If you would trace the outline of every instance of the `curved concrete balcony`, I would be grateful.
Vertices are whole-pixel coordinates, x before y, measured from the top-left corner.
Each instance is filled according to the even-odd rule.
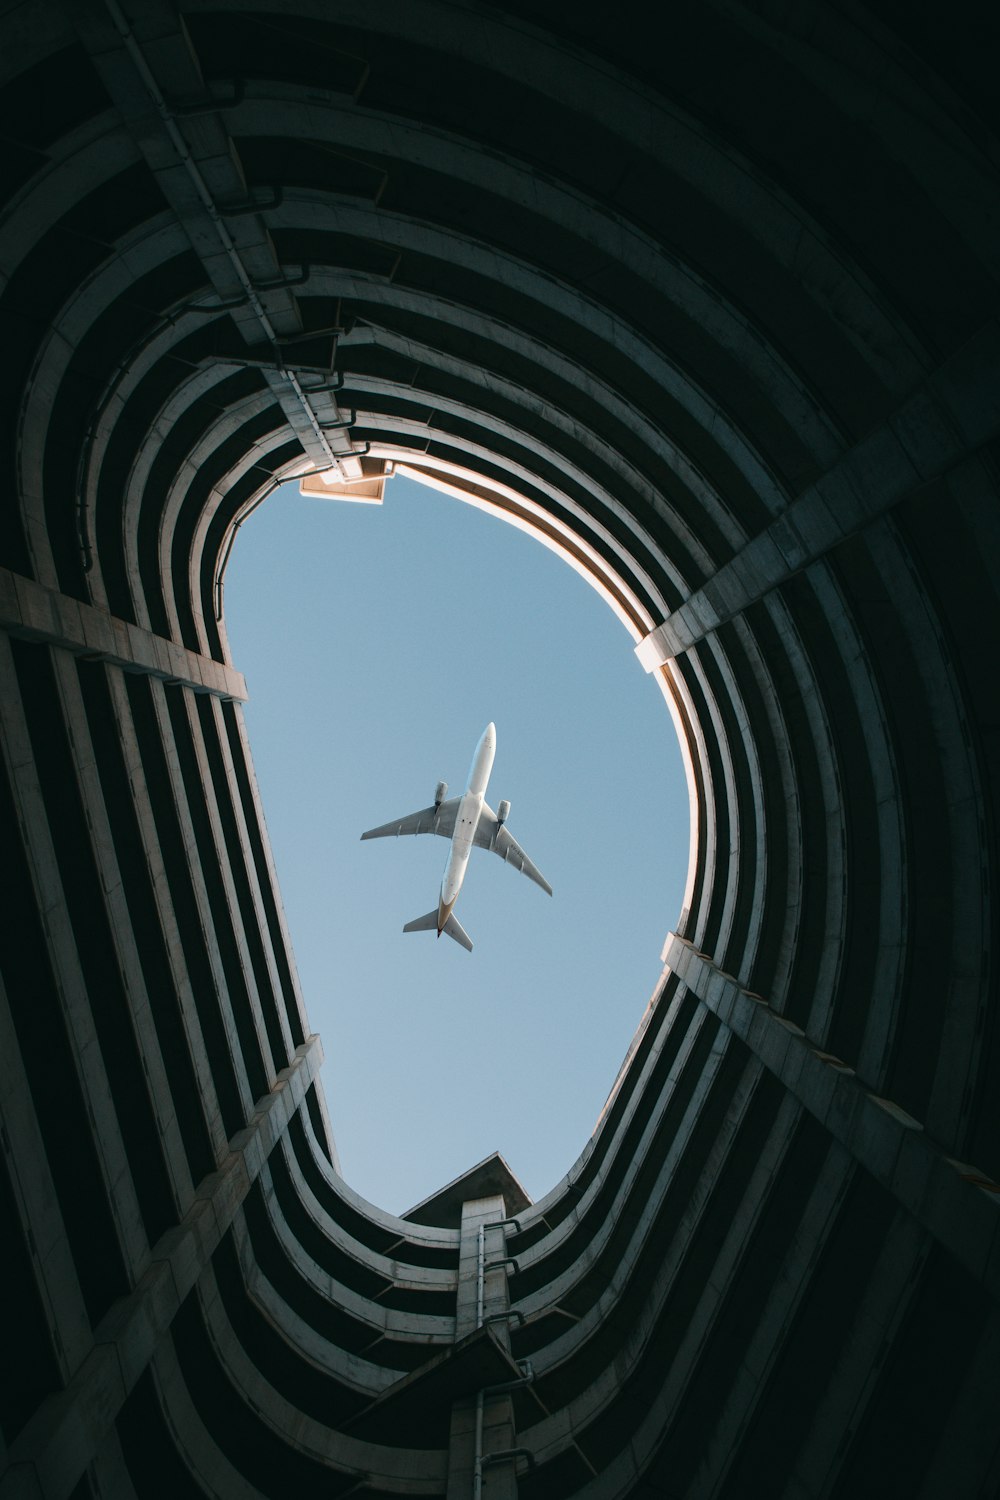
[[[3,204],[0,220],[0,626],[2,1218],[7,1264],[1,1498],[392,1496],[716,1500],[983,1497],[998,1485],[1000,1098],[996,971],[998,547],[997,150],[988,27],[972,6],[676,7],[324,1],[36,0],[0,17]],[[685,908],[663,951],[663,977],[592,1139],[565,1179],[532,1205],[500,1159],[478,1164],[404,1220],[360,1199],[340,1177],[319,1075],[321,1051],[299,994],[242,717],[245,684],[226,644],[223,574],[235,527],[284,478],[377,488],[389,464],[489,508],[558,550],[616,610],[667,701],[688,759],[695,831]]]

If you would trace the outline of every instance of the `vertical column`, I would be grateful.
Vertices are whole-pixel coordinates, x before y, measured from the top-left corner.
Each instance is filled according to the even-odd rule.
[[[462,1207],[458,1290],[456,1304],[456,1339],[460,1339],[487,1323],[503,1344],[509,1348],[509,1329],[503,1316],[509,1309],[504,1221],[507,1213],[502,1195],[466,1200]],[[517,1490],[514,1460],[482,1468],[482,1458],[514,1448],[515,1436],[511,1395],[482,1393],[453,1403],[446,1500],[479,1500],[485,1495],[487,1474],[489,1500],[516,1500]],[[481,1477],[477,1485],[477,1466]]]

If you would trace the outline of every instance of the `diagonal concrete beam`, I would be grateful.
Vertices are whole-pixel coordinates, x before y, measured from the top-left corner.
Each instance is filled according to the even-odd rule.
[[[688,649],[927,484],[944,477],[1000,433],[1000,323],[994,318],[918,387],[898,409],[837,462],[637,645],[636,654],[649,673]]]
[[[247,1127],[231,1139],[227,1156],[200,1185],[191,1206],[179,1224],[162,1236],[152,1250],[150,1264],[131,1294],[115,1304],[94,1332],[93,1345],[64,1391],[44,1402],[8,1452],[8,1466],[0,1477],[0,1499],[67,1500],[100,1446],[131,1390],[154,1356],[158,1344],[222,1240],[272,1150],[303,1103],[308,1088],[317,1076],[323,1055],[319,1036],[314,1034],[298,1048],[289,1067],[280,1072],[271,1091],[259,1101]]]
[[[995,1301],[1000,1301],[1000,1186],[970,1164],[951,1158],[943,1147],[927,1138],[922,1125],[896,1104],[869,1091],[848,1064],[815,1046],[799,1027],[774,1011],[764,999],[750,992],[687,941],[671,933],[663,953],[664,962],[729,1030],[738,1036],[781,1083],[853,1157],[942,1246],[953,1255]]]
[[[19,638],[59,647],[87,659],[112,663],[126,671],[144,674],[228,701],[247,702],[247,688],[243,675],[229,666],[189,650],[175,642],[111,615],[108,611],[62,594],[4,568],[0,568],[0,628]]]
[[[173,6],[165,0],[146,0],[130,5],[128,17],[117,0],[91,0],[74,15],[78,33],[137,148],[149,166],[203,266],[207,278],[250,346],[265,344],[275,350],[276,367],[263,373],[300,445],[319,470],[333,468],[341,478],[360,479],[361,466],[347,430],[329,425],[340,418],[336,404],[328,395],[323,420],[293,369],[282,366],[280,341],[302,331],[301,318],[261,214],[227,216],[226,208],[247,203],[247,185],[233,140],[222,123],[217,102],[207,96],[202,72]],[[190,115],[189,104],[173,105],[170,99],[199,100],[206,106]]]

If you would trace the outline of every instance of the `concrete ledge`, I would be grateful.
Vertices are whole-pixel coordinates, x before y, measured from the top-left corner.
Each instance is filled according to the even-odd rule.
[[[247,702],[247,689],[243,675],[229,666],[203,656],[144,629],[113,617],[106,611],[57,593],[19,574],[0,568],[0,627],[15,637],[64,649],[74,654],[120,666],[122,670],[144,674],[228,701]]]
[[[905,1210],[970,1272],[994,1300],[1000,1301],[1000,1185],[973,1166],[950,1157],[943,1148],[928,1139],[921,1124],[898,1105],[868,1090],[848,1063],[816,1047],[799,1028],[776,1013],[761,997],[752,994],[684,939],[672,934],[665,951],[665,962],[706,1006],[731,1030],[806,1109]]]
[[[152,1249],[149,1266],[131,1294],[117,1302],[95,1330],[93,1346],[64,1391],[45,1402],[8,1452],[9,1465],[0,1479],[0,1500],[29,1495],[44,1500],[66,1500],[93,1458],[132,1388],[154,1355],[159,1342],[231,1224],[271,1149],[303,1102],[323,1059],[318,1034],[298,1047],[291,1065],[279,1074],[270,1093],[260,1100],[247,1127],[232,1139],[227,1157],[202,1183],[181,1223],[165,1233]]]
[[[997,435],[1000,419],[996,392],[1000,387],[1000,334],[995,320],[988,323],[923,383],[882,424],[846,452],[762,531],[752,538],[700,588],[634,648],[647,673],[691,647],[841,542],[886,513],[924,484],[943,477]]]

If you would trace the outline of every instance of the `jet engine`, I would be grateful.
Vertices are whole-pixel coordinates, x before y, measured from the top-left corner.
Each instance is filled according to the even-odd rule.
[[[509,816],[511,804],[509,800],[501,800],[498,806],[497,819],[499,825],[503,825]]]
[[[448,787],[446,782],[440,781],[437,785],[434,797],[434,806],[436,812],[446,797]]]

